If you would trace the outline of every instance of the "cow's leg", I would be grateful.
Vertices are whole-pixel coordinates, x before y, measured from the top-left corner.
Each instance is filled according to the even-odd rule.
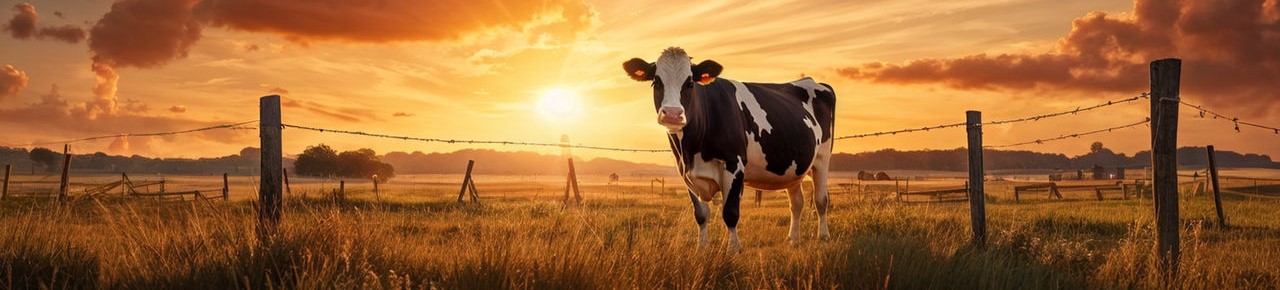
[[[736,232],[736,228],[739,218],[739,207],[744,187],[743,183],[744,175],[741,171],[734,174],[725,197],[725,201],[722,207],[722,217],[727,227],[729,238],[729,247],[731,251],[737,251],[741,248],[738,236]]]
[[[827,223],[827,212],[829,204],[828,183],[829,162],[832,148],[832,142],[828,141],[821,144],[814,162],[811,173],[814,182],[815,192],[815,204],[817,209],[819,221],[819,236],[824,239],[830,236]]]
[[[814,182],[815,194],[815,203],[817,210],[819,222],[819,237],[825,239],[830,237],[827,222],[827,212],[829,204],[828,185],[828,174],[830,154],[832,147],[831,140],[822,144],[819,148],[811,173]]]
[[[799,223],[803,208],[804,202],[802,187],[803,182],[795,182],[797,183],[786,190],[790,198],[791,219],[790,224],[790,229],[788,237],[788,241],[793,244],[799,243]]]
[[[710,211],[708,205],[699,198],[691,189],[688,194],[691,198],[694,210],[694,217],[700,229],[699,246],[701,248],[705,248],[708,243],[707,222]]]

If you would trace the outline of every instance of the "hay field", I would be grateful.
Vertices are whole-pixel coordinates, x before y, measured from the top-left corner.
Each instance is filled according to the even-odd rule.
[[[1011,190],[1016,182],[992,181],[987,186],[989,244],[983,247],[971,247],[967,204],[954,202],[898,202],[886,193],[832,193],[831,240],[816,240],[816,216],[810,201],[803,220],[803,241],[793,247],[785,241],[789,217],[785,195],[768,191],[758,207],[750,190],[743,199],[740,232],[744,248],[741,253],[728,253],[722,246],[724,231],[717,212],[710,223],[712,247],[697,249],[697,232],[687,195],[676,192],[677,182],[667,177],[667,191],[649,189],[651,177],[623,177],[621,185],[607,185],[604,176],[583,176],[584,205],[562,208],[563,176],[475,176],[483,206],[456,204],[459,175],[401,176],[382,186],[376,198],[368,181],[346,183],[348,202],[337,204],[326,195],[337,186],[333,180],[293,178],[280,233],[272,242],[261,246],[254,235],[253,179],[233,176],[231,200],[185,201],[108,197],[79,199],[60,207],[45,195],[11,197],[0,204],[0,289],[74,288],[149,289],[314,288],[419,289],[645,289],[764,288],[925,289],[1028,289],[1085,288],[1270,289],[1280,280],[1280,198],[1240,193],[1225,194],[1229,228],[1218,226],[1210,195],[1181,194],[1183,269],[1176,280],[1162,283],[1154,273],[1151,200],[1108,195],[1106,201],[1096,201],[1092,192],[1065,192],[1063,201],[1032,194],[1014,203]],[[220,187],[221,176],[164,176],[171,191]],[[119,179],[115,175],[75,176],[81,187]],[[1254,187],[1245,180],[1232,180],[1223,185],[1243,192]],[[921,182],[919,186],[956,186],[963,180]],[[34,182],[16,188],[37,193],[43,185]],[[15,181],[48,180],[39,176],[16,176]],[[1276,171],[1252,172],[1260,177],[1280,176]],[[161,178],[139,175],[133,179]]]

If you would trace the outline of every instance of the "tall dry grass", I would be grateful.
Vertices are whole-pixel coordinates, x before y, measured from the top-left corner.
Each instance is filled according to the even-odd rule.
[[[45,200],[12,200],[0,205],[0,288],[11,289],[228,289],[232,288],[369,289],[612,289],[799,288],[906,289],[1205,288],[1254,289],[1275,288],[1280,272],[1280,231],[1274,201],[1231,199],[1233,228],[1220,228],[1205,215],[1207,203],[1194,199],[1184,202],[1183,254],[1180,274],[1172,280],[1161,279],[1155,270],[1149,200],[1010,203],[996,195],[989,204],[989,244],[980,247],[971,245],[965,204],[909,204],[835,197],[831,240],[817,241],[813,212],[806,211],[803,242],[793,247],[785,242],[788,214],[783,198],[771,197],[761,208],[744,202],[740,232],[745,250],[735,254],[722,247],[723,226],[716,217],[712,223],[712,248],[696,249],[696,230],[686,200],[677,196],[655,196],[624,188],[606,196],[590,196],[586,205],[565,209],[552,199],[512,193],[505,198],[490,197],[483,207],[456,205],[450,193],[385,193],[381,203],[363,195],[342,206],[325,199],[289,199],[279,235],[264,245],[255,239],[253,207],[251,203],[120,201],[80,201],[61,208]]]

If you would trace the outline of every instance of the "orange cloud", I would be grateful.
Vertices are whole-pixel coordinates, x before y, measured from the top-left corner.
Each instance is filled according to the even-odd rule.
[[[1148,62],[1156,59],[1174,57],[1183,59],[1182,92],[1206,96],[1207,102],[1225,105],[1277,99],[1270,89],[1280,77],[1280,11],[1280,1],[1266,0],[1215,1],[1207,0],[1187,0],[1175,1],[1137,0],[1132,16],[1114,16],[1096,11],[1073,21],[1072,32],[1059,40],[1053,51],[1041,54],[982,54],[953,58],[918,59],[899,64],[875,62],[837,70],[840,74],[853,79],[892,84],[939,84],[958,89],[973,90],[1016,90],[1035,89],[1092,92],[1135,92],[1148,90]],[[1269,106],[1248,105],[1239,108],[1252,110],[1252,114],[1264,114]]]
[[[204,0],[196,7],[197,13],[214,26],[247,31],[275,33],[295,41],[328,40],[363,42],[378,42],[455,39],[467,34],[490,28],[507,27],[519,28],[533,22],[561,20],[574,27],[585,28],[590,20],[592,11],[588,5],[577,0],[525,1],[479,1],[457,0],[425,1],[384,1],[338,0],[319,3],[305,0],[257,1],[253,0]]]
[[[4,97],[16,96],[19,92],[27,86],[29,79],[25,72],[21,71],[11,65],[5,64],[0,70],[0,100]]]
[[[14,129],[28,132],[17,136],[36,135],[53,131],[64,136],[85,136],[118,134],[125,130],[130,133],[143,132],[161,132],[211,126],[219,123],[172,117],[147,116],[127,110],[117,114],[94,114],[91,103],[73,104],[64,99],[56,85],[37,102],[10,108],[0,108],[0,123],[12,124]],[[181,138],[197,138],[202,141],[230,144],[243,143],[252,133],[233,130],[210,130]],[[134,141],[130,147],[118,147],[138,152],[146,147],[139,147],[141,141],[144,146],[147,138],[171,138],[169,137],[136,137],[132,140],[114,141],[120,146],[128,145],[127,141]],[[125,102],[125,109],[144,110],[145,105],[138,102]]]

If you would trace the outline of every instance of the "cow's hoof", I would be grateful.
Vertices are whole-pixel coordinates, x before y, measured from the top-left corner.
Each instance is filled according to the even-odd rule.
[[[727,246],[727,252],[731,254],[737,254],[741,252],[742,248],[738,243],[729,243]]]
[[[799,238],[791,237],[790,237],[787,239],[788,245],[793,246],[797,246],[801,243],[800,242]]]

